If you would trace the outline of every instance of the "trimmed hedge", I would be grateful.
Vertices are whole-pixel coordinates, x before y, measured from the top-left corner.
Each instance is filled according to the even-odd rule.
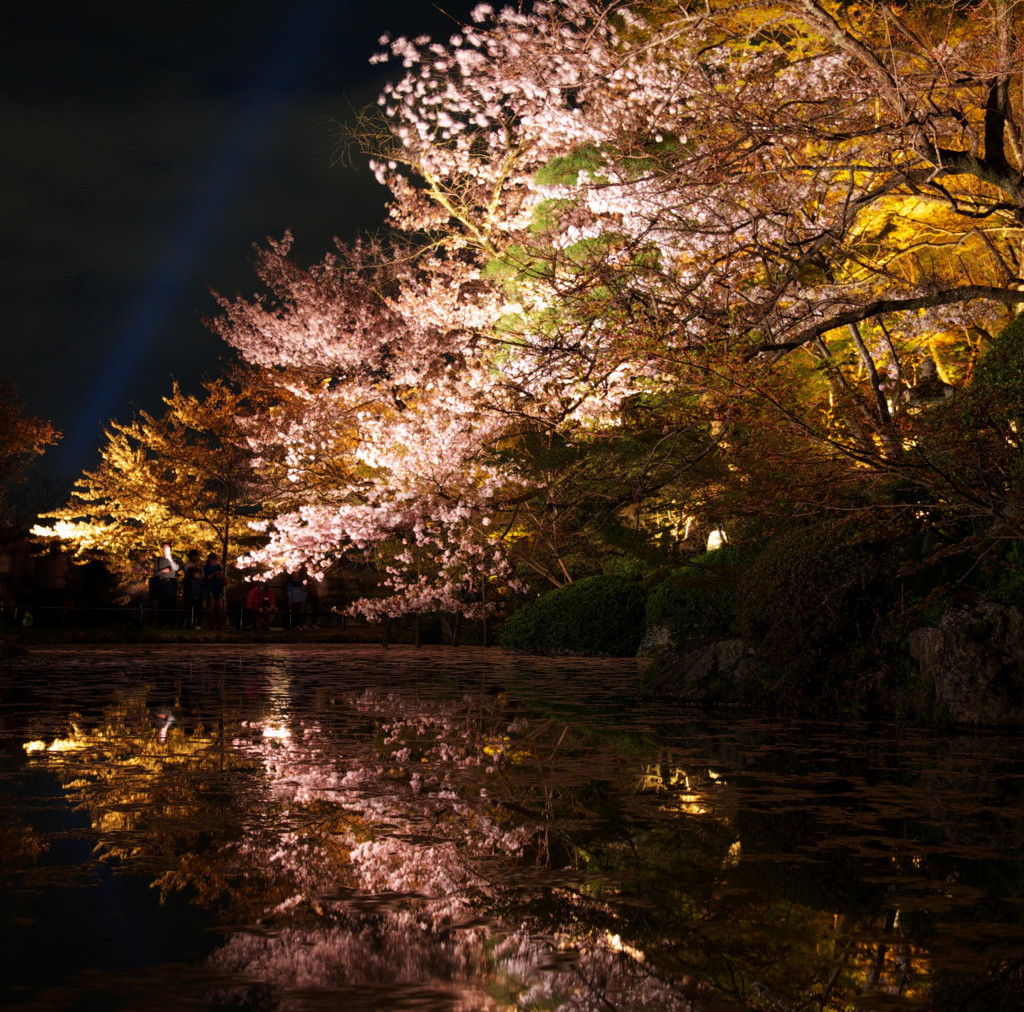
[[[646,618],[648,628],[663,626],[667,628],[674,644],[682,644],[688,640],[730,635],[737,632],[736,597],[736,583],[738,572],[737,554],[731,549],[724,547],[698,557],[693,564],[673,572],[653,588],[647,601]]]
[[[644,588],[638,580],[616,575],[598,575],[583,579],[548,593],[524,606],[507,619],[498,634],[499,643],[507,649],[529,652],[619,656],[635,656],[643,633],[646,599]]]
[[[820,521],[774,536],[743,575],[738,588],[740,630],[744,640],[755,650],[768,684],[764,685],[779,706],[802,706],[815,700],[855,704],[855,697],[867,690],[861,683],[861,671],[880,665],[881,636],[891,620],[900,592],[899,572],[906,557],[907,543],[898,539],[860,540],[857,526],[839,521]]]

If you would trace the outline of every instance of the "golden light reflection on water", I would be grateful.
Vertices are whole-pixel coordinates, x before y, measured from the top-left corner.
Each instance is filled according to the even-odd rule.
[[[27,766],[56,774],[66,800],[88,816],[99,857],[145,871],[162,891],[180,891],[230,923],[257,925],[269,935],[259,943],[231,939],[222,964],[257,974],[298,967],[315,950],[322,981],[339,979],[335,962],[346,953],[369,967],[368,932],[384,932],[424,974],[433,962],[476,968],[472,994],[501,983],[510,999],[485,1008],[570,1008],[582,983],[612,1004],[658,1012],[721,999],[753,1009],[928,1007],[934,982],[979,973],[979,950],[990,974],[1020,948],[1020,895],[993,900],[979,875],[1008,876],[1022,833],[1019,781],[997,780],[1008,804],[985,792],[1000,772],[990,741],[973,750],[951,743],[864,743],[744,722],[638,734],[620,717],[613,728],[579,718],[563,721],[526,695],[440,691],[390,684],[381,692],[325,676],[308,681],[276,660],[248,681],[210,689],[201,703],[154,707],[148,689],[125,690],[91,719],[69,719],[23,745]]]

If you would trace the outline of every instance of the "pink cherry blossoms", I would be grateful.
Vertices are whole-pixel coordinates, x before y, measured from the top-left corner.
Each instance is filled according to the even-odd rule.
[[[397,248],[342,248],[308,269],[292,263],[288,236],[263,250],[258,267],[267,295],[224,302],[214,330],[287,393],[280,408],[248,423],[257,462],[277,460],[295,497],[267,526],[268,543],[247,561],[266,570],[324,567],[350,549],[376,560],[388,596],[356,602],[353,609],[373,618],[430,610],[485,615],[506,588],[516,588],[516,508],[545,484],[507,449],[526,432],[558,433],[562,439],[616,430],[633,400],[723,382],[743,363],[768,371],[797,348],[828,364],[836,392],[860,400],[858,459],[897,452],[892,427],[906,400],[901,391],[937,336],[995,329],[1018,298],[1019,213],[1024,197],[1011,165],[1020,163],[1021,132],[1004,86],[1017,54],[1011,35],[888,8],[852,9],[842,20],[818,0],[784,0],[769,10],[557,0],[527,9],[476,7],[473,21],[445,42],[383,38],[379,62],[398,62],[403,72],[352,132],[391,195],[390,224],[410,238]],[[836,332],[855,344],[856,358],[834,356],[824,337]],[[730,398],[757,389],[756,373],[735,384]],[[999,23],[997,3],[982,9]]]

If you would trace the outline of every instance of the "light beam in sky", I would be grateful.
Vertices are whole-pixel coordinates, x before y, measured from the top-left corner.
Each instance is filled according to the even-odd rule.
[[[58,472],[78,473],[99,442],[102,426],[121,408],[142,371],[147,358],[162,336],[196,269],[217,237],[240,189],[279,118],[286,112],[288,93],[314,63],[314,57],[332,37],[331,29],[348,5],[328,0],[307,0],[296,11],[286,31],[281,34],[244,97],[235,119],[215,150],[205,172],[173,230],[147,284],[128,309],[114,336],[112,352],[87,384],[88,395],[54,455]]]

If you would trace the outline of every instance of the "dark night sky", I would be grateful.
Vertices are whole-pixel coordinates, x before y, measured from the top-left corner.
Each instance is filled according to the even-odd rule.
[[[361,163],[355,170],[337,165],[337,121],[374,100],[384,80],[401,67],[368,65],[381,33],[449,37],[477,0],[362,0],[21,0],[6,6],[0,53],[0,270],[4,311],[0,374],[13,382],[31,412],[52,420],[66,435],[43,463],[50,475],[69,478],[96,462],[102,422],[131,418],[134,405],[156,411],[174,376],[190,390],[203,375],[213,375],[226,348],[200,322],[216,309],[209,288],[230,294],[257,288],[251,265],[253,244],[292,228],[300,258],[312,261],[328,249],[335,234],[345,239],[382,222],[385,193]]]

